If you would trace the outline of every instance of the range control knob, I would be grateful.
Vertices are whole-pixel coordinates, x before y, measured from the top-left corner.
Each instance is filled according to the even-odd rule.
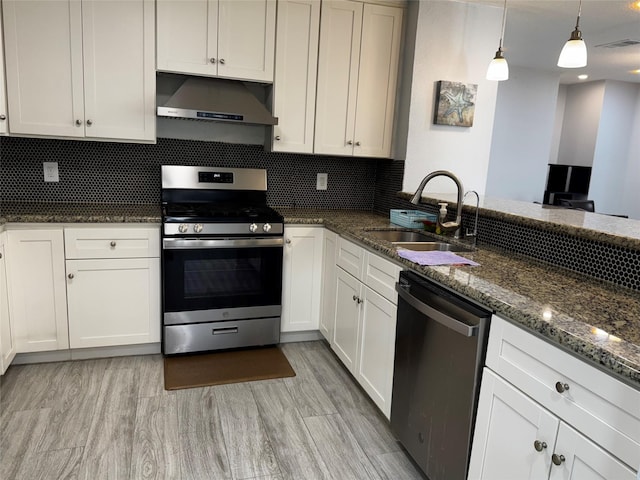
[[[186,233],[188,229],[188,225],[186,224],[180,224],[178,228],[179,233]]]
[[[203,225],[201,224],[195,224],[193,228],[194,232],[197,233],[201,233],[203,229]]]
[[[249,227],[250,232],[254,233],[258,230],[258,226],[254,223],[252,223]]]
[[[271,226],[269,223],[265,223],[263,226],[263,231],[267,233],[271,230],[272,227]]]

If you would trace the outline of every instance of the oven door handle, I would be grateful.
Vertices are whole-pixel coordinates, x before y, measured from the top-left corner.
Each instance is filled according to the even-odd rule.
[[[235,239],[194,239],[172,238],[164,238],[162,248],[166,250],[173,249],[203,249],[226,248],[244,248],[267,247],[283,247],[283,237],[275,238],[257,238]]]

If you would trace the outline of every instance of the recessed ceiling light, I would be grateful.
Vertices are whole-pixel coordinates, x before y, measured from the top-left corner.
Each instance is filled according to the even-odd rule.
[[[585,80],[589,78],[589,75],[585,74],[580,74],[582,75],[578,75],[578,79],[583,80]]]
[[[640,0],[635,0],[631,2],[630,1],[629,8],[631,9],[640,11]]]
[[[640,76],[640,67],[639,69],[631,70],[630,73],[635,74],[639,74]]]

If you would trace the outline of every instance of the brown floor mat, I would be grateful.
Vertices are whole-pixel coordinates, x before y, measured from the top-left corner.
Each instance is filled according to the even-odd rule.
[[[164,357],[164,381],[166,390],[172,390],[242,382],[296,376],[295,372],[279,347],[264,347],[239,350],[182,356]]]

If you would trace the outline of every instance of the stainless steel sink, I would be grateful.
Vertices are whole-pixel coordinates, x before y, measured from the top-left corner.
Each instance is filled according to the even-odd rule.
[[[367,230],[366,233],[374,238],[390,242],[395,246],[399,248],[403,248],[416,251],[440,251],[463,252],[470,252],[474,250],[471,247],[455,243],[451,243],[440,241],[436,241],[430,236],[424,234],[418,231],[402,230]]]
[[[432,239],[419,232],[402,230],[369,230],[367,234],[378,239],[391,242],[425,242],[432,241]]]
[[[469,247],[461,245],[443,242],[423,241],[418,242],[391,242],[397,247],[417,251],[440,251],[463,252],[470,252],[474,250]]]

